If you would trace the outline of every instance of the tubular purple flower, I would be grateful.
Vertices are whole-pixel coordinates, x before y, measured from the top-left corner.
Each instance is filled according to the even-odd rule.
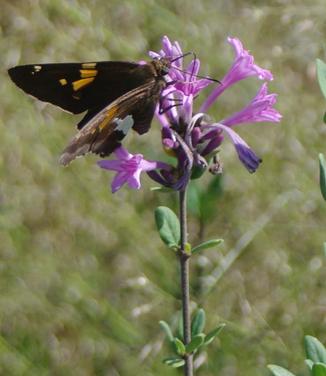
[[[271,72],[260,67],[254,63],[254,59],[252,55],[250,55],[248,51],[244,49],[242,44],[239,39],[230,37],[228,39],[229,44],[231,44],[234,49],[235,53],[235,58],[233,64],[228,72],[221,81],[221,85],[217,86],[211,93],[201,106],[200,111],[205,113],[207,110],[220,95],[229,87],[239,81],[251,76],[255,76],[262,80],[274,80]]]
[[[276,102],[277,94],[268,94],[267,83],[264,83],[258,91],[256,95],[247,106],[240,111],[225,119],[219,122],[228,126],[232,126],[241,124],[245,123],[266,122],[280,122],[282,116],[273,106]]]
[[[141,172],[146,171],[150,171],[159,168],[163,169],[171,167],[166,164],[161,162],[155,161],[151,161],[145,160],[141,154],[130,154],[127,150],[122,147],[120,147],[114,151],[114,153],[118,160],[101,160],[96,163],[102,168],[108,170],[116,171],[117,173],[114,178],[111,184],[112,193],[114,193],[120,189],[126,182],[130,188],[134,189],[138,189],[141,187],[140,178]]]
[[[215,123],[204,127],[209,130],[214,129],[219,129],[226,133],[229,137],[233,143],[237,152],[238,156],[240,160],[250,173],[252,173],[256,171],[262,161],[249,146],[238,134],[229,127],[224,125],[220,123]]]

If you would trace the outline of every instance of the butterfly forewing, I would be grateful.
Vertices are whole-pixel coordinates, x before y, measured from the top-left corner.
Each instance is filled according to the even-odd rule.
[[[51,103],[75,114],[83,112],[87,110],[93,110],[93,114],[101,109],[108,103],[152,78],[152,73],[150,68],[146,65],[141,65],[129,62],[100,62],[94,63],[90,62],[88,63],[71,63],[53,64],[27,65],[19,66],[9,69],[8,73],[15,84],[29,94],[43,101]]]
[[[60,159],[61,163],[65,165],[77,157],[92,152],[104,156],[108,155],[117,148],[131,127],[140,134],[147,132],[150,126],[161,92],[167,84],[163,77],[168,73],[171,64],[169,59],[164,58],[143,64],[124,62],[101,62],[25,65],[9,69],[8,73],[15,84],[29,94],[43,101],[51,103],[75,114],[88,111],[78,125],[79,131],[65,149]]]

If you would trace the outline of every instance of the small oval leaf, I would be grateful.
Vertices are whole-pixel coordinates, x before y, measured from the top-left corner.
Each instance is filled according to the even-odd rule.
[[[322,60],[318,59],[316,60],[317,72],[317,77],[321,91],[326,99],[326,65]]]
[[[313,367],[312,368],[312,375],[315,376],[326,376],[326,364],[322,363],[314,363]]]
[[[184,344],[180,339],[175,337],[173,341],[174,341],[175,349],[176,353],[179,355],[183,356],[186,352],[186,348]]]
[[[186,352],[190,354],[191,353],[195,351],[204,343],[205,335],[203,334],[199,334],[195,336],[194,336],[189,344],[186,345]]]
[[[320,189],[323,197],[325,201],[326,199],[326,163],[324,155],[321,152],[319,155],[319,159],[320,177]]]
[[[163,360],[163,363],[174,368],[177,368],[183,366],[185,363],[184,359],[183,359],[179,357],[170,357]]]
[[[222,239],[214,239],[202,243],[198,245],[192,249],[192,254],[198,253],[199,252],[205,249],[206,249],[210,248],[215,247],[223,243],[225,241]]]
[[[308,359],[312,360],[315,363],[320,362],[326,364],[326,350],[322,343],[316,338],[312,336],[305,336],[304,342],[305,346],[306,355]]]
[[[273,374],[275,376],[295,376],[294,374],[284,368],[281,367],[276,365],[268,365],[268,367]]]
[[[221,324],[207,334],[205,338],[205,345],[208,345],[213,341],[216,336],[218,336],[223,329],[226,325],[227,324],[223,323]]]
[[[305,362],[309,370],[312,370],[313,364],[314,364],[313,361],[312,361],[309,359],[305,359]]]
[[[204,330],[206,317],[205,312],[203,309],[199,309],[196,313],[192,321],[191,327],[191,331],[192,337],[196,336],[198,334],[202,333],[203,331]]]
[[[168,338],[168,340],[172,342],[174,341],[174,337],[171,330],[170,326],[165,321],[161,320],[160,322],[159,320],[159,324],[165,333],[167,338]]]
[[[167,207],[159,206],[161,207],[156,208],[155,213],[155,219],[157,228],[159,232],[160,237],[165,244],[170,248],[178,246],[180,241],[180,226],[179,219],[173,211]]]

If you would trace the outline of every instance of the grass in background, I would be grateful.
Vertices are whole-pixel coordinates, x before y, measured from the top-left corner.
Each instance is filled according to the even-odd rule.
[[[202,63],[201,73],[222,78],[232,59],[232,52],[226,41],[227,35],[238,36],[254,55],[259,65],[271,69],[274,75],[270,90],[279,94],[277,109],[284,115],[280,125],[251,125],[240,130],[241,134],[265,161],[257,173],[251,176],[238,161],[232,146],[223,145],[222,157],[224,165],[223,192],[211,205],[212,219],[200,228],[207,238],[222,237],[226,240],[222,251],[208,251],[193,263],[192,277],[193,291],[207,312],[209,328],[221,320],[229,323],[220,338],[209,350],[209,361],[197,371],[198,375],[256,376],[267,374],[266,363],[276,363],[291,369],[294,373],[301,369],[303,334],[312,334],[325,343],[325,273],[322,250],[324,240],[325,212],[318,185],[318,152],[325,152],[326,128],[322,121],[325,104],[315,79],[314,65],[317,57],[325,59],[325,43],[324,0],[315,0],[308,5],[303,1],[169,1],[71,1],[49,0],[3,1],[0,16],[0,97],[1,152],[0,157],[0,373],[10,375],[135,375],[154,375],[179,374],[161,364],[163,335],[159,330],[158,320],[170,318],[179,307],[176,264],[172,255],[163,248],[154,227],[153,208],[171,201],[171,195],[150,192],[150,180],[143,178],[143,190],[137,192],[124,189],[112,196],[108,188],[109,176],[97,167],[93,156],[77,160],[66,169],[58,165],[57,159],[74,130],[78,118],[31,99],[18,90],[9,80],[5,69],[17,64],[103,60],[144,60],[149,49],[158,49],[163,34],[179,41],[185,50],[195,50]],[[209,112],[217,118],[239,109],[255,94],[258,84],[254,80],[233,87]],[[161,153],[158,124],[154,123],[149,134],[139,137],[135,134],[128,136],[127,145],[131,151],[139,151],[152,158]],[[206,295],[204,277],[218,271],[220,257],[235,247],[241,250],[239,258]],[[191,219],[191,239],[198,237],[200,224],[195,214]],[[244,249],[238,244],[240,237],[254,231],[253,240]]]

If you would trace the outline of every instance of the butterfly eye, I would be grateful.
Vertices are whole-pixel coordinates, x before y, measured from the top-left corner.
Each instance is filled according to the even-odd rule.
[[[162,69],[162,74],[165,75],[169,73],[169,67],[165,66],[163,66]]]

